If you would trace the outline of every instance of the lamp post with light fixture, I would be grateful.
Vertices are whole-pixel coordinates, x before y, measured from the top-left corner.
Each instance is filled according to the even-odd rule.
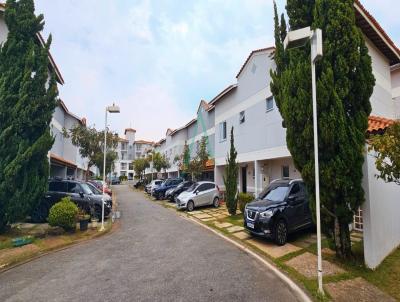
[[[317,111],[316,86],[316,78],[315,63],[323,56],[322,39],[322,30],[317,28],[312,31],[310,27],[306,27],[300,29],[288,32],[284,42],[284,49],[294,48],[303,46],[307,41],[311,40],[311,56],[312,78],[312,96],[313,118],[314,147],[315,177],[316,214],[317,232],[318,267],[317,269],[318,279],[318,291],[323,294],[322,265],[321,242],[321,229],[320,206],[319,168],[318,144]]]
[[[104,140],[104,150],[103,171],[103,187],[102,208],[102,219],[100,231],[104,231],[104,205],[105,201],[104,198],[105,194],[106,176],[106,164],[107,138],[107,124],[108,112],[111,113],[118,113],[120,112],[120,108],[113,103],[113,105],[111,106],[107,106],[105,112],[105,119]]]

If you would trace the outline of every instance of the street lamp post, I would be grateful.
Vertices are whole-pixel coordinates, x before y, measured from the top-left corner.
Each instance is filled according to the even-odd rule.
[[[318,291],[323,294],[322,265],[321,242],[321,229],[320,206],[319,168],[318,143],[317,112],[316,85],[316,80],[315,63],[323,56],[322,39],[322,30],[320,29],[311,30],[311,28],[309,27],[304,28],[288,32],[288,33],[284,41],[284,48],[287,49],[303,46],[308,40],[311,40],[311,56],[312,78],[313,126],[314,140],[315,182],[316,209],[317,235],[318,265],[317,271],[318,277]]]
[[[105,194],[106,174],[106,164],[107,138],[107,122],[108,112],[111,113],[119,113],[120,111],[119,107],[114,104],[111,106],[107,106],[105,112],[105,119],[104,140],[104,149],[103,170],[103,186],[102,207],[102,219],[100,231],[104,231],[104,205],[105,201],[104,198]]]

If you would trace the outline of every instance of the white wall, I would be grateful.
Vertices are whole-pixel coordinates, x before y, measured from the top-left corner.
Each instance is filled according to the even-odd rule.
[[[394,103],[392,99],[392,88],[390,68],[389,62],[387,58],[383,55],[369,39],[364,36],[372,61],[373,73],[376,81],[373,93],[370,99],[372,107],[372,111],[371,114],[383,117],[394,118]]]
[[[363,185],[365,192],[366,202],[362,205],[364,228],[364,252],[365,262],[368,267],[373,269],[377,267],[387,255],[391,253],[400,243],[400,186],[393,183],[387,183],[375,177],[378,172],[375,165],[375,159],[372,153],[368,153],[363,168]]]

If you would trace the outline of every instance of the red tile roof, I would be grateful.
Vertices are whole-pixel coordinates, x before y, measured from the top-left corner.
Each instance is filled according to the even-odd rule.
[[[370,133],[372,133],[385,130],[387,128],[393,124],[394,122],[394,120],[381,117],[377,116],[369,116],[368,121],[368,128],[367,132]]]
[[[151,141],[141,140],[137,140],[136,142],[135,140],[135,144],[148,144],[152,145],[155,143]]]
[[[74,162],[64,159],[64,158],[53,153],[50,153],[50,157],[51,161],[68,166],[70,166],[76,168],[77,166]]]

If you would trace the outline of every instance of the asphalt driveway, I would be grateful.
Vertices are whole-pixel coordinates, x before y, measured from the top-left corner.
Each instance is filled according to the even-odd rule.
[[[122,213],[121,228],[114,233],[94,240],[38,259],[0,274],[0,301],[119,301],[297,301],[296,295],[275,274],[264,267],[257,261],[237,248],[199,226],[152,202],[145,199],[141,193],[134,192],[125,185],[115,186]]]

